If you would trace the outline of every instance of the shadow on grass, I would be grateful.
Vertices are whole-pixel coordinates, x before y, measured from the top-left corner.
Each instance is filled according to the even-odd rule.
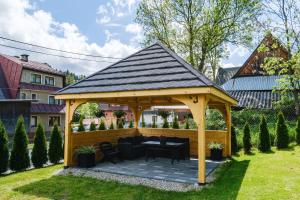
[[[53,199],[108,199],[112,200],[127,199],[157,199],[155,200],[164,199],[181,199],[236,199],[249,164],[249,160],[238,161],[233,159],[230,163],[225,164],[217,173],[217,177],[216,181],[199,191],[181,192],[170,192],[158,190],[143,186],[134,186],[108,181],[103,181],[91,178],[68,176],[53,176],[50,178],[31,183],[21,187],[16,188],[15,191],[26,194]]]

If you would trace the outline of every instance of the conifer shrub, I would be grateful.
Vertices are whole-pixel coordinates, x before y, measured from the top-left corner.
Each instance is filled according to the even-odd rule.
[[[28,139],[25,126],[24,119],[21,115],[18,119],[16,127],[13,141],[13,145],[11,153],[9,165],[10,165],[10,169],[14,171],[20,171],[24,170],[30,166],[30,161],[28,149]]]
[[[190,129],[189,120],[189,118],[187,118],[185,123],[185,127],[183,128],[187,129]]]
[[[153,128],[157,128],[156,121],[154,119],[151,126]]]
[[[162,128],[169,128],[169,124],[166,117],[165,119],[164,117],[163,122]]]
[[[114,129],[114,125],[112,121],[111,122],[109,129],[112,130]]]
[[[146,127],[145,118],[144,120],[144,115],[142,115],[142,124],[141,124],[144,129]]]
[[[258,147],[258,149],[262,152],[267,152],[271,150],[270,136],[266,120],[264,115],[262,115],[261,120],[259,127],[260,127],[259,130]]]
[[[9,155],[8,142],[8,138],[6,130],[4,126],[4,125],[0,119],[0,174],[4,173],[8,169]]]
[[[133,120],[131,120],[130,119],[129,128],[133,128],[134,127]]]
[[[31,154],[31,160],[34,167],[38,168],[43,167],[43,165],[47,163],[48,159],[47,154],[47,146],[45,132],[43,127],[42,124],[39,123],[36,129],[35,134],[34,141],[34,145]]]
[[[238,151],[237,136],[236,131],[234,126],[231,126],[231,150],[233,154],[236,154]]]
[[[85,130],[85,128],[83,122],[83,118],[80,118],[79,122],[79,126],[77,131],[80,132],[84,132]]]
[[[296,131],[296,142],[299,146],[300,144],[300,118],[299,116],[297,120]]]
[[[175,115],[174,117],[172,125],[172,128],[175,129],[179,129],[179,126],[178,119]]]
[[[52,130],[50,140],[48,154],[50,162],[55,164],[59,163],[59,162],[63,157],[63,151],[62,140],[62,136],[57,124],[55,124]]]
[[[93,122],[91,122],[89,130],[91,131],[95,131],[96,129],[96,124]]]
[[[106,126],[104,120],[101,119],[99,127],[99,130],[106,130]],[[112,126],[114,125],[112,124],[111,124]],[[112,129],[113,129],[113,128],[112,127]]]
[[[246,123],[243,130],[244,135],[243,136],[243,146],[245,154],[249,154],[251,152],[251,148],[252,146],[251,141],[250,128],[248,122],[246,122]]]
[[[289,143],[289,139],[288,128],[285,122],[285,120],[283,115],[284,114],[280,112],[278,115],[278,117],[276,125],[276,131],[275,144],[278,150],[279,149],[287,148]]]
[[[119,120],[117,128],[119,129],[123,129],[124,127],[123,122],[120,120]]]

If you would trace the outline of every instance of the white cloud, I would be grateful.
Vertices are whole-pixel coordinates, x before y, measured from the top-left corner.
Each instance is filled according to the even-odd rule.
[[[112,19],[108,16],[105,16],[101,17],[102,18],[95,20],[98,22],[96,23],[103,24],[108,24],[111,20]]]
[[[141,42],[143,38],[142,28],[139,24],[135,23],[130,23],[132,24],[128,24],[125,28],[125,31],[134,35],[135,36],[131,38],[130,41],[131,44],[134,45]]]
[[[103,46],[101,46],[95,43],[89,43],[87,37],[81,33],[76,25],[66,22],[60,22],[54,19],[51,13],[38,9],[30,4],[28,0],[0,0],[0,35],[6,37],[26,42],[63,50],[103,56],[116,57],[124,57],[136,51],[134,47],[125,44],[111,37],[106,42]],[[68,69],[79,74],[86,74],[86,75],[99,70],[109,64],[107,63],[99,63],[54,57],[32,53],[29,53],[30,55],[29,59],[36,60],[49,63],[55,68],[64,70]],[[3,53],[13,55],[18,55],[25,52],[0,47],[0,52]],[[13,43],[11,43],[0,40],[0,43],[29,49],[31,47]],[[52,53],[68,56],[78,57],[75,55],[65,54],[51,51]],[[93,59],[95,58],[82,57],[80,58]],[[105,60],[100,58],[97,60]],[[116,60],[108,60],[112,62]],[[38,49],[42,51],[46,50]]]

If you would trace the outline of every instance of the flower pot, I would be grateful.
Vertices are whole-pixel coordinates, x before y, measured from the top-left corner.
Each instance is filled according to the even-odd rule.
[[[95,166],[95,153],[91,153],[87,154],[78,154],[77,157],[77,165],[78,167],[87,168]]]
[[[210,149],[211,157],[210,155],[211,160],[218,160],[216,161],[222,160],[222,155],[223,149]]]

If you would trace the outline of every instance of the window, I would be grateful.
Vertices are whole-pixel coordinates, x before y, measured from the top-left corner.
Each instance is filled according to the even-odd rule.
[[[38,99],[37,98],[37,94],[33,93],[31,95],[31,99],[34,100]]]
[[[55,104],[55,100],[54,96],[49,96],[48,101],[49,104]]]
[[[31,116],[31,123],[30,121],[31,127],[37,127],[37,116]]]
[[[45,85],[55,86],[54,85],[54,77],[46,76],[45,77]]]
[[[37,74],[31,74],[32,79],[31,82],[34,83],[41,84],[41,75]]]
[[[49,116],[49,126],[51,127],[55,125],[56,123],[59,127],[60,125],[60,116]]]
[[[26,93],[21,93],[20,98],[22,99],[26,99]]]

